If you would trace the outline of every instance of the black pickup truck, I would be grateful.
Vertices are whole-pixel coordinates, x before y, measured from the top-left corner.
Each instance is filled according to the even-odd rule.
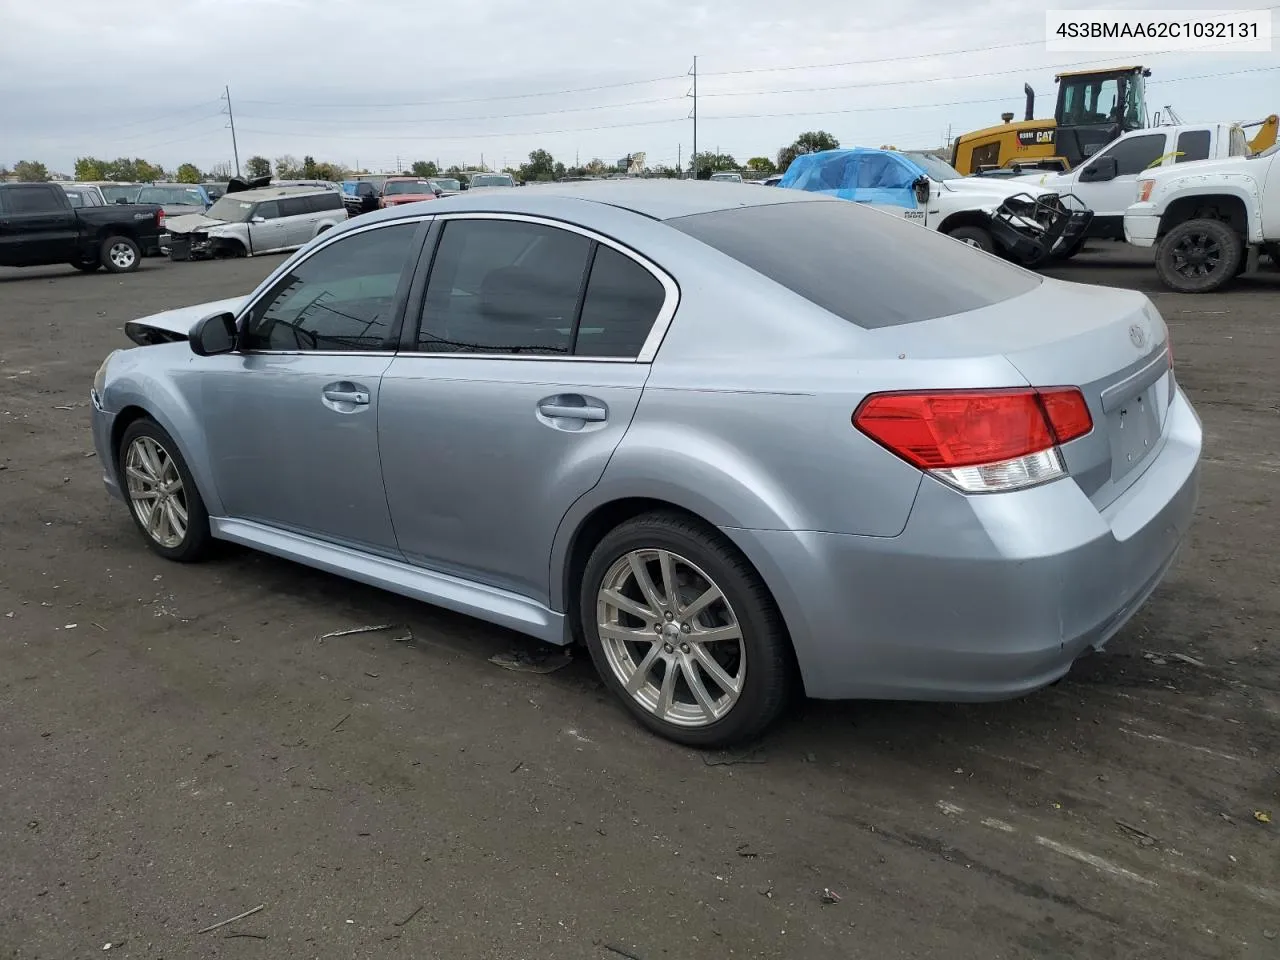
[[[159,236],[163,228],[164,216],[162,208],[155,204],[113,204],[95,207],[73,207],[62,187],[55,183],[0,183],[0,266],[24,267],[66,263],[88,273],[103,266],[110,272],[121,273],[136,270],[143,254],[159,254]]]

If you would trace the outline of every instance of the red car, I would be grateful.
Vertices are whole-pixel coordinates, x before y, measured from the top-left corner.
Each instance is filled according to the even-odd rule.
[[[404,204],[436,199],[437,193],[432,183],[426,179],[413,177],[387,178],[383,186],[379,206],[385,208]]]

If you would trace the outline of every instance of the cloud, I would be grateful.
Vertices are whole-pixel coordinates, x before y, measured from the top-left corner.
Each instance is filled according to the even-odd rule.
[[[816,0],[800,5],[748,0],[716,5],[657,0],[641,5],[586,6],[566,0],[546,0],[535,7],[509,0],[476,0],[470,4],[421,6],[390,0],[197,0],[179,5],[143,0],[107,12],[88,0],[49,0],[38,5],[10,5],[0,40],[0,81],[10,93],[0,108],[0,163],[35,157],[66,171],[77,155],[144,156],[169,166],[188,160],[205,167],[232,157],[223,86],[230,88],[242,161],[250,155],[306,154],[377,169],[426,157],[449,163],[517,163],[535,148],[546,148],[561,160],[617,157],[643,149],[652,164],[687,159],[693,144],[689,67],[699,55],[699,146],[739,156],[770,155],[804,129],[826,128],[851,145],[937,146],[950,126],[954,133],[990,124],[1005,109],[1021,112],[1023,81],[1038,90],[1040,115],[1052,114],[1054,66],[1089,59],[1043,52],[1044,9],[1059,4],[994,0],[967,4],[927,0],[878,5]],[[1172,78],[1276,65],[1273,55],[1210,52],[1128,58],[1153,66],[1151,104],[1173,103],[1185,118],[1253,121],[1277,109],[1264,92],[1277,84],[1226,78],[1170,84]]]

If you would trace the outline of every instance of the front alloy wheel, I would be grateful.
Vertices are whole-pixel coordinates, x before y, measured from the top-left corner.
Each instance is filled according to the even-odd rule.
[[[703,727],[724,717],[736,704],[746,679],[747,654],[737,617],[721,589],[693,562],[666,549],[632,550],[614,563],[606,574],[597,598],[597,629],[608,665],[629,696],[657,719],[682,727]]]
[[[139,436],[129,446],[125,461],[125,472],[130,503],[141,528],[158,545],[167,549],[180,547],[186,536],[189,518],[185,488],[174,458],[151,436]]]
[[[188,468],[173,438],[152,419],[144,417],[129,423],[120,439],[117,456],[120,486],[129,506],[132,518],[153,551],[168,559],[183,562],[195,561],[207,556],[211,545],[211,531],[207,510]]]

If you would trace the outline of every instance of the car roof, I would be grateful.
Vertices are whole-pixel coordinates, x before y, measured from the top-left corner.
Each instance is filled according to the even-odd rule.
[[[311,186],[272,186],[227,194],[225,196],[238,200],[244,200],[252,202],[259,202],[286,196],[301,196],[333,192],[330,188]]]
[[[519,190],[478,188],[432,201],[432,214],[473,211],[524,213],[554,216],[558,213],[571,220],[576,203],[592,202],[620,208],[658,221],[740,207],[793,202],[818,202],[830,198],[800,190],[762,191],[747,183],[713,184],[705,180],[637,179],[533,184]],[[420,211],[409,204],[361,217],[360,222],[420,215]]]

